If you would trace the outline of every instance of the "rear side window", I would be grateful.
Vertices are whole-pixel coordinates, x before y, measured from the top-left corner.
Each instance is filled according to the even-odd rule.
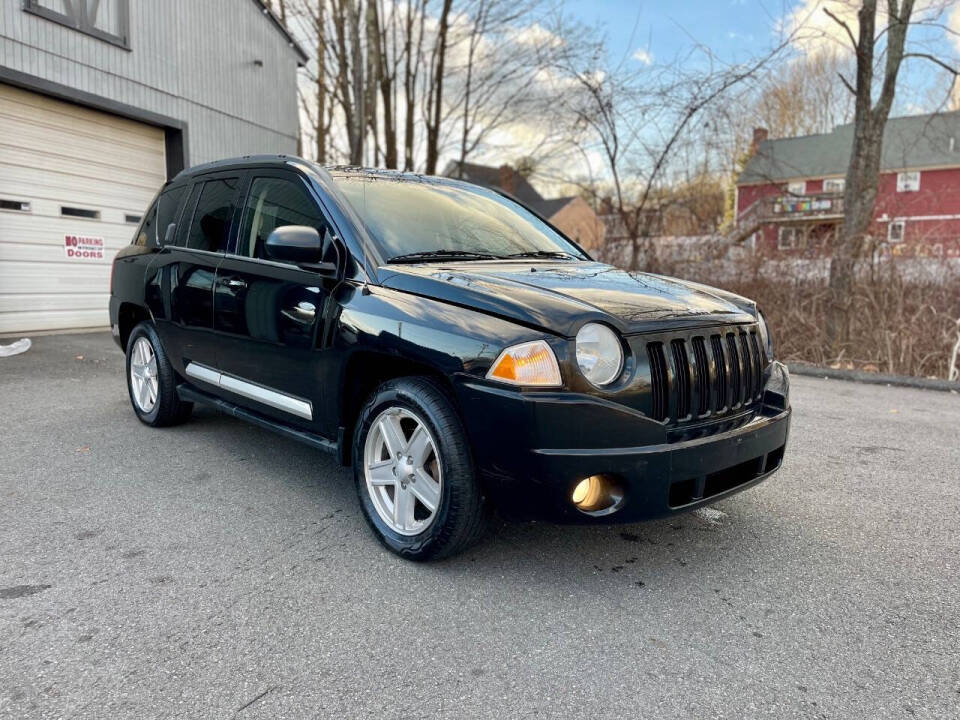
[[[187,248],[216,252],[226,251],[229,230],[234,208],[234,200],[238,183],[238,178],[222,178],[205,182],[201,191],[193,217],[186,244]]]
[[[296,225],[315,227],[323,235],[326,223],[316,204],[300,183],[294,180],[277,177],[261,177],[253,180],[244,209],[240,233],[238,254],[248,257],[265,258],[264,248],[266,239],[273,230],[283,226]]]
[[[134,244],[141,247],[151,247],[156,245],[156,226],[157,206],[159,202],[159,197],[146,213],[141,222],[134,239]]]
[[[168,240],[171,244],[175,235],[175,229],[180,213],[180,209],[187,187],[183,185],[165,190],[158,199],[156,229],[158,245],[166,245]],[[175,227],[170,229],[171,224]]]

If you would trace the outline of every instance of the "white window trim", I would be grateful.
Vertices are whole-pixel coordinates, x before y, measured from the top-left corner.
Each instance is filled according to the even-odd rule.
[[[823,182],[823,193],[834,192],[844,192],[845,188],[845,178],[825,178]],[[827,187],[827,183],[838,183],[839,185],[838,189],[828,190]]]
[[[789,195],[800,196],[806,195],[806,188],[807,184],[806,181],[794,181],[787,183],[786,191]]]
[[[904,171],[897,174],[897,192],[915,192],[920,190],[921,178],[922,174],[921,171]],[[916,187],[905,187],[906,183],[906,176],[916,175]]]
[[[792,250],[798,248],[797,237],[797,233],[800,228],[789,226],[782,226],[778,228],[777,250]],[[790,238],[790,244],[785,244],[785,238],[788,234]]]
[[[888,230],[887,239],[888,243],[898,244],[903,242],[905,235],[906,221],[902,220],[893,220],[888,223]],[[900,227],[899,238],[895,239],[893,236],[894,227]]]

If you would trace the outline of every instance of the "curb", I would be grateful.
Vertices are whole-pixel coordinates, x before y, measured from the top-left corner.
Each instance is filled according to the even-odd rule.
[[[787,363],[790,374],[842,380],[863,383],[960,393],[960,382],[931,378],[925,378],[864,372],[863,371],[828,368],[804,363]]]

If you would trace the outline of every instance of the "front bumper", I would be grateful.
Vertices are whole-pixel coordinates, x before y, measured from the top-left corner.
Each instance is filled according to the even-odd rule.
[[[500,508],[509,514],[578,523],[629,522],[667,516],[705,505],[757,484],[780,468],[789,432],[789,378],[786,366],[774,361],[765,378],[763,400],[744,413],[694,427],[670,428],[637,412],[595,396],[552,392],[521,392],[468,379],[457,383],[458,398],[481,475]],[[570,501],[572,490],[581,479],[602,474],[616,478],[625,492],[615,511],[597,515],[581,513]]]

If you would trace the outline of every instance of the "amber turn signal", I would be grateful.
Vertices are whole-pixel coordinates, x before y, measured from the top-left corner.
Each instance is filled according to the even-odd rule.
[[[520,344],[507,348],[500,354],[487,373],[487,378],[511,384],[526,386],[558,387],[562,384],[559,367],[553,351],[545,341],[540,340]]]

